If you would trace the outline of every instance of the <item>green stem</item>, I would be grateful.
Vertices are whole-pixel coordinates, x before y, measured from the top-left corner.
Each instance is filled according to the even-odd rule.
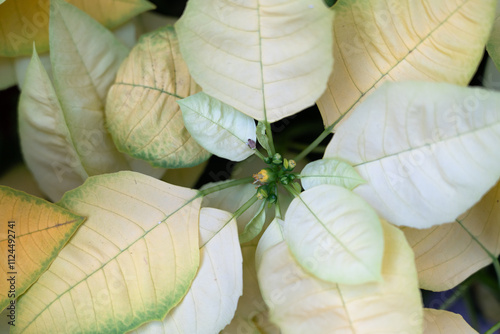
[[[265,161],[265,158],[263,154],[257,149],[255,149],[255,155],[257,155],[261,160]]]
[[[347,111],[341,116],[332,124],[326,128],[325,129],[318,137],[318,138],[299,154],[294,160],[297,161],[301,160],[303,158],[308,154],[315,148],[333,131],[335,127],[352,109],[352,108]]]
[[[272,132],[270,124],[267,120],[264,122],[266,129],[266,134],[268,138],[269,146],[271,150],[272,155],[274,155],[276,153],[274,144]]]
[[[484,333],[487,334],[493,334],[498,330],[500,329],[500,322],[499,322],[492,327],[486,332]]]
[[[298,143],[289,143],[288,146],[289,148],[299,150],[303,150],[307,148],[308,146],[309,145]],[[316,153],[321,154],[325,152],[326,146],[321,145],[314,148],[307,153]]]
[[[500,264],[498,258],[493,254],[475,237],[463,224],[460,220],[456,219],[456,220],[460,225],[470,236],[486,253],[491,259],[496,273],[498,285],[500,289]]]
[[[253,177],[247,177],[245,178],[244,178],[227,182],[199,191],[197,197],[203,197],[214,192],[215,192],[232,187],[243,184],[251,182],[254,180]]]
[[[440,305],[439,309],[442,310],[446,310],[451,306],[466,292],[469,287],[471,283],[470,281],[466,281],[458,287],[456,291],[447,299]]]
[[[335,123],[325,129],[313,142],[293,159],[297,162],[301,160],[317,147],[331,132],[336,124],[337,123]]]
[[[249,199],[233,214],[233,218],[236,219],[241,216],[244,212],[254,204],[258,199],[256,195],[256,194]]]
[[[280,198],[278,195],[275,205],[275,218],[283,219],[282,218],[281,213],[282,211],[280,205]]]
[[[299,193],[290,185],[284,185],[283,183],[283,187],[290,193],[295,197],[298,197],[299,195]]]

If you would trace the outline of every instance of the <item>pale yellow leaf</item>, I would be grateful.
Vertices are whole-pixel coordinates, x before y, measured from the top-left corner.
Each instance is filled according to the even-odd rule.
[[[370,203],[383,218],[394,224],[419,228],[425,228],[452,221],[480,200],[485,193],[496,184],[500,176],[500,149],[500,114],[497,109],[500,102],[500,93],[475,87],[465,87],[444,83],[410,82],[387,82],[367,98],[339,128],[326,150],[325,157],[337,157],[349,162],[366,182],[353,190]]]
[[[424,330],[423,334],[446,334],[450,333],[455,334],[477,334],[477,332],[463,319],[461,315],[453,313],[448,311],[442,310],[430,309],[426,308],[424,311]]]
[[[0,8],[0,56],[6,56],[10,57],[21,56],[29,56],[31,53],[33,41],[35,41],[39,52],[42,53],[49,50],[49,34],[48,30],[49,20],[49,0],[25,0],[21,1],[11,0],[7,0]],[[154,5],[147,1],[143,0],[101,0],[97,1],[79,0],[69,0],[67,1],[89,14],[89,15],[108,28],[116,28],[140,13],[154,8]]]
[[[128,49],[115,38],[112,33],[77,8],[61,0],[51,0],[50,36],[51,60],[55,89],[63,111],[65,120],[72,137],[76,151],[81,160],[81,164],[89,175],[94,175],[128,169],[128,165],[125,159],[116,149],[104,125],[104,103],[107,92],[113,81],[119,65],[128,53]]]
[[[295,333],[300,334],[308,333],[323,334],[339,333],[344,334],[399,333],[422,334],[422,326],[423,312],[412,250],[407,243],[402,232],[390,224],[383,222],[386,245],[384,254],[382,274],[383,281],[359,285],[337,284],[322,281],[306,273],[296,262],[283,239],[279,224],[272,223],[259,242],[256,258],[259,283],[265,301],[270,309],[271,320],[280,327],[283,334]]]
[[[384,247],[384,237],[379,218],[369,204],[360,197],[349,190],[335,185],[323,184],[304,191],[293,200],[285,214],[283,234],[292,254],[304,269],[319,278],[333,283],[352,284],[360,284],[381,280],[381,270]]]
[[[197,274],[188,292],[182,301],[161,321],[150,322],[131,333],[200,334],[211,334],[219,332],[232,320],[238,300],[242,293],[242,257],[238,237],[236,222],[229,212],[211,208],[202,208],[200,212],[200,266]]]
[[[466,85],[472,77],[481,59],[493,23],[495,8],[497,0],[400,0],[396,1],[376,0],[340,0],[335,4],[336,17],[333,28],[335,37],[333,50],[335,61],[334,69],[328,83],[328,89],[317,102],[326,127],[333,124],[352,110],[368,95],[385,81],[394,81],[415,80],[445,82]]]
[[[78,216],[67,210],[41,199],[5,186],[0,186],[0,254],[5,257],[3,264],[0,268],[0,311],[8,305],[12,307],[12,301],[22,295],[52,263],[59,252],[86,218]]]
[[[185,128],[182,115],[177,100],[185,98],[201,90],[191,78],[178,48],[177,37],[173,27],[165,27],[142,37],[121,66],[114,83],[109,91],[106,107],[106,124],[119,150],[132,156],[149,162],[154,166],[169,168],[191,167],[200,163],[209,158],[210,154],[193,139]]]
[[[88,174],[82,164],[76,147],[86,143],[74,143],[58,99],[51,82],[35,51],[26,73],[26,81],[21,93],[18,111],[20,143],[24,160],[36,179],[41,190],[53,201],[58,201],[65,192],[78,186],[87,178]]]
[[[63,249],[49,268],[29,290],[18,300],[16,326],[12,328],[15,333],[121,333],[131,330],[148,321],[163,319],[169,310],[179,303],[188,290],[196,274],[199,263],[199,213],[201,201],[194,190],[174,186],[133,171],[89,177],[81,187],[67,193],[58,204],[88,218]]]
[[[233,1],[209,0],[190,0],[184,13],[176,24],[181,50],[193,77],[203,88],[206,93],[256,119],[272,122],[296,113],[312,104],[324,92],[333,62],[331,51],[332,47],[332,27],[333,12],[327,8],[322,0],[253,0]]]
[[[495,256],[500,255],[500,184],[497,184],[473,207],[458,218],[469,232],[475,237],[477,241],[456,221],[427,229],[402,228],[415,254],[415,259],[421,288],[434,291],[444,291],[455,287],[475,272],[491,263],[491,259],[478,243],[479,242]]]

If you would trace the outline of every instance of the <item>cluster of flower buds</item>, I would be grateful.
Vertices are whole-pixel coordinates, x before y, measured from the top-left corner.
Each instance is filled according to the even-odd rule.
[[[296,162],[293,160],[284,159],[278,152],[271,157],[266,157],[265,162],[270,166],[261,170],[257,173],[253,174],[254,184],[258,184],[257,199],[265,199],[270,203],[275,203],[277,199],[277,182],[285,185],[292,184],[296,177],[291,171],[296,167]]]

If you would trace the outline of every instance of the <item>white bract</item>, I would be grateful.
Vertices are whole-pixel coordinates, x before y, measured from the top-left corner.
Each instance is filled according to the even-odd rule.
[[[325,156],[342,158],[354,166],[366,183],[357,187],[354,191],[370,203],[382,217],[394,224],[422,228],[453,221],[462,213],[473,205],[496,183],[500,176],[500,114],[497,109],[500,104],[500,94],[479,88],[468,88],[442,83],[402,82],[398,83],[387,83],[365,100],[339,128],[326,150]]]

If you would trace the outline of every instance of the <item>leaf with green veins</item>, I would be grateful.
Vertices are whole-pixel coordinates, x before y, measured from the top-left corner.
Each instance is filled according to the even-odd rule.
[[[238,240],[237,225],[231,213],[213,208],[202,208],[200,212],[200,268],[188,292],[181,302],[161,321],[156,321],[145,324],[129,334],[149,333],[182,334],[186,333],[193,334],[206,334],[219,333],[231,320],[235,312],[239,298],[242,293],[242,255]]]
[[[14,57],[21,56],[30,56],[34,41],[39,52],[42,53],[49,51],[49,34],[48,30],[49,20],[49,0],[25,0],[21,2],[17,1],[9,1],[3,4],[0,8],[0,22],[2,22],[2,30],[0,30],[0,56]],[[90,2],[85,0],[68,0],[68,2],[85,12],[100,23],[110,29],[113,29],[121,26],[138,14],[156,8],[153,4],[144,0],[101,0],[97,3]]]
[[[245,227],[243,233],[239,234],[239,239],[240,243],[245,243],[250,241],[257,237],[261,231],[264,225],[266,218],[266,207],[267,201],[263,200],[258,212],[250,221]]]
[[[4,186],[0,186],[0,253],[5,256],[4,263],[1,267],[0,294],[0,310],[4,309],[12,299],[10,285],[15,284],[15,297],[22,295],[52,263],[66,243],[84,221],[84,217],[78,216],[56,205],[41,199]],[[15,282],[6,280],[15,272]]]
[[[65,192],[82,184],[88,176],[87,172],[83,166],[73,140],[58,99],[51,82],[35,50],[26,73],[26,80],[21,93],[18,110],[19,128],[20,141],[24,160],[36,179],[42,191],[46,193],[52,201],[58,201]]]
[[[272,156],[272,152],[271,148],[269,144],[269,139],[267,135],[266,134],[266,127],[264,123],[259,121],[257,125],[257,139],[259,143],[266,151],[268,155],[268,156]]]
[[[254,120],[230,106],[202,92],[201,92],[176,102],[180,105],[185,125],[191,136],[202,146],[208,151],[218,156],[234,161],[242,161],[256,152],[248,146],[248,140],[256,141],[256,126]]]
[[[62,0],[52,0],[50,10],[51,15],[49,29],[52,67],[57,95],[61,104],[65,119],[82,165],[89,175],[93,175],[112,172],[129,168],[127,161],[116,149],[104,125],[104,103],[107,92],[113,81],[119,66],[128,53],[128,49],[117,40],[111,32],[80,10]]]
[[[399,83],[386,83],[360,105],[346,122],[341,125],[325,151],[325,158],[338,157],[350,163],[367,182],[353,190],[370,203],[382,217],[394,224],[422,229],[453,221],[467,209],[474,205],[500,178],[500,114],[497,109],[500,104],[500,93],[479,88],[467,88],[444,83],[403,82]]]
[[[143,36],[120,67],[115,82],[109,92],[106,107],[106,124],[119,150],[136,158],[146,160],[154,166],[169,168],[191,167],[199,164],[209,158],[210,154],[193,139],[185,128],[180,108],[177,101],[200,91],[200,87],[191,79],[187,67],[179,53],[177,37],[173,28],[168,26]]]
[[[380,280],[380,273],[384,248],[384,242],[382,229],[380,221],[375,212],[364,200],[352,192],[342,187],[331,185],[321,185],[303,192],[292,201],[285,215],[284,234],[285,239],[293,255],[305,270],[317,277],[330,282],[346,284],[360,284]]]
[[[260,288],[264,299],[269,307],[271,321],[280,327],[283,333],[292,334],[315,333],[397,333],[422,334],[422,323],[423,311],[420,293],[412,251],[402,233],[395,227],[386,222],[382,223],[384,238],[386,242],[383,257],[382,280],[359,285],[347,284],[337,284],[321,280],[307,273],[296,261],[283,237],[279,224],[275,222],[269,226],[259,243],[256,255],[256,264]]]
[[[163,319],[169,310],[176,306],[187,292],[197,272],[199,261],[198,221],[201,201],[194,190],[170,185],[150,177],[134,172],[121,172],[90,177],[81,187],[66,193],[58,205],[89,217],[59,254],[50,267],[29,290],[18,300],[16,325],[13,333],[38,333],[42,330],[48,333],[121,333],[131,330],[148,321]]]
[[[312,162],[306,165],[300,174],[300,178],[302,186],[306,190],[322,184],[329,184],[341,186],[347,189],[351,190],[361,184],[366,182],[359,175],[353,167],[344,161],[337,159],[321,159]]]
[[[334,12],[327,7],[322,0],[299,0],[295,1],[269,0],[224,3],[217,0],[190,0],[182,16],[175,26],[179,37],[181,51],[193,77],[203,88],[206,93],[258,120],[272,122],[294,114],[314,104],[326,88],[326,83],[333,66],[332,49],[333,40],[331,28]]]
[[[434,291],[445,291],[455,287],[471,275],[492,262],[491,258],[484,250],[479,243],[495,256],[500,255],[500,183],[496,184],[477,204],[457,218],[463,225],[465,229],[458,222],[452,222],[427,229],[402,228],[410,245],[414,251],[420,285],[422,289]],[[471,233],[477,241],[465,230],[466,229]]]
[[[328,88],[317,103],[322,115],[325,126],[329,126],[338,121],[344,121],[361,102],[384,82],[416,80],[455,83],[466,86],[472,78],[483,56],[484,50],[493,22],[497,0],[423,0],[419,1],[407,0],[394,1],[380,0],[339,0],[335,5],[336,18],[333,27],[335,37],[333,51],[335,61],[334,68],[328,83]]]
[[[424,311],[424,334],[440,334],[444,333],[463,334],[477,334],[478,332],[473,329],[463,318],[460,314],[456,314],[448,311],[425,308]]]

